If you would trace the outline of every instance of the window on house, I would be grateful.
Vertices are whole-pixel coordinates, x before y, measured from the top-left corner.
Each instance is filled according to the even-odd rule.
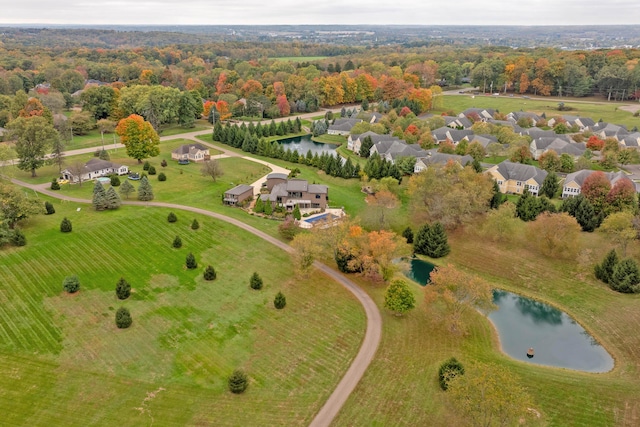
[[[320,199],[321,198],[320,194],[316,194],[315,197],[316,199]]]
[[[516,185],[518,186],[522,186],[522,182],[518,181],[517,181]]]

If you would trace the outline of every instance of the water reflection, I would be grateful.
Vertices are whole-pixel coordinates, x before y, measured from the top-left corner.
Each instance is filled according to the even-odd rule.
[[[410,259],[402,259],[406,264],[407,268],[404,272],[405,276],[423,286],[427,285],[430,281],[430,274],[435,269],[435,265],[417,258],[412,258]]]
[[[309,151],[313,154],[321,155],[323,153],[334,155],[336,150],[339,146],[337,145],[313,142],[310,135],[296,137],[279,140],[278,143],[282,144],[284,149],[289,149],[304,155]]]

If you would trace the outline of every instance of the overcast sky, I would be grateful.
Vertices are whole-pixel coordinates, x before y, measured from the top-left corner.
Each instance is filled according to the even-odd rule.
[[[547,0],[512,1],[504,0],[411,1],[349,0],[223,0],[137,0],[0,0],[0,23],[99,24],[207,24],[211,25],[290,24],[357,24],[490,25],[580,25],[640,24],[640,0]]]

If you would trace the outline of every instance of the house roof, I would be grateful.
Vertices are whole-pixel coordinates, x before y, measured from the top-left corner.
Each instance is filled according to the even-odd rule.
[[[286,182],[286,190],[289,192],[300,192],[300,191],[304,192],[308,191],[308,181],[299,179],[291,179]]]
[[[193,151],[207,151],[208,147],[198,143],[193,143],[195,144],[186,144],[179,147],[173,150],[172,149],[172,153],[179,154],[187,154]]]
[[[308,192],[314,194],[327,194],[328,192],[328,186],[324,185],[316,184],[309,184],[308,188]]]
[[[340,118],[335,120],[333,124],[329,126],[328,130],[349,131],[358,123],[362,122],[362,119]]]
[[[383,135],[371,131],[367,131],[367,132],[360,134],[355,135],[351,135],[351,140],[353,141],[358,139],[362,142],[368,135],[374,144],[381,141],[399,141],[400,139],[396,137],[389,134]]]
[[[558,135],[552,130],[545,130],[535,127],[531,128],[526,128],[522,130],[522,133],[531,136],[532,138],[549,137],[557,137]]]
[[[242,184],[231,189],[226,191],[225,194],[238,196],[243,194],[247,192],[248,191],[253,191],[253,187],[248,185]]]
[[[266,178],[267,180],[272,179],[279,179],[286,180],[288,179],[288,175],[283,173],[270,173],[272,174],[268,174]]]
[[[473,162],[473,158],[471,156],[467,155],[462,156],[453,154],[449,154],[433,152],[429,151],[429,155],[425,157],[420,157],[419,160],[420,161],[427,166],[435,164],[439,164],[446,165],[449,161],[453,161],[463,166],[470,162]]]
[[[511,162],[506,160],[498,164],[495,170],[507,180],[515,180],[524,182],[533,179],[541,186],[548,173],[545,171],[534,166]]]
[[[104,169],[112,168],[119,169],[122,165],[114,163],[104,160],[97,158],[93,158],[86,163],[84,167],[85,172],[93,172]]]
[[[565,180],[565,186],[573,181],[581,187],[586,179],[586,178],[598,171],[592,170],[581,170],[576,172],[568,174]],[[624,179],[631,181],[622,171],[617,172],[603,172],[606,178],[608,179],[612,186],[619,180]]]

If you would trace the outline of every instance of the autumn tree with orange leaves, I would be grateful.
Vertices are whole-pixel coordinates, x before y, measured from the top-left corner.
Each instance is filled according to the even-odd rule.
[[[123,145],[125,145],[128,156],[138,160],[138,163],[141,164],[143,159],[156,156],[160,154],[159,145],[159,136],[149,122],[145,121],[141,116],[133,114],[126,118],[120,120],[116,128],[116,132],[120,138]]]

